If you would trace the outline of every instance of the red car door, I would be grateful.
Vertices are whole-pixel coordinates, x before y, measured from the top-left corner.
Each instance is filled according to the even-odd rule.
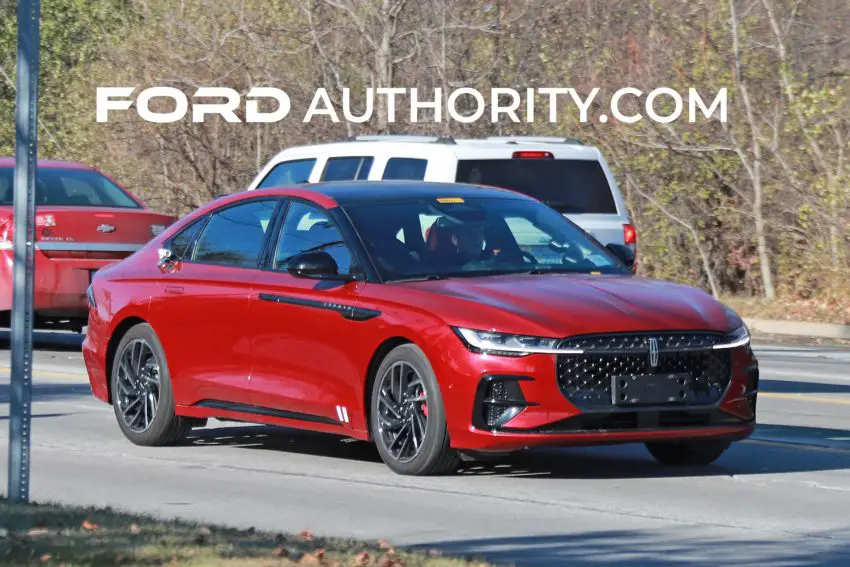
[[[253,283],[258,274],[262,254],[279,199],[259,198],[221,209],[185,229],[166,244],[175,256],[175,261],[163,268],[159,293],[151,302],[151,322],[163,343],[171,375],[176,403],[181,405],[204,404],[250,404],[249,376],[250,372],[250,346],[246,322]]]
[[[333,221],[321,207],[294,199],[287,209],[271,259],[270,268],[256,277],[247,325],[251,330],[252,385],[255,405],[275,410],[281,417],[317,422],[351,422],[351,408],[359,397],[358,378],[363,371],[359,368],[355,336],[359,328],[358,317],[368,316],[369,311],[353,310],[357,305],[360,283],[304,278],[287,273],[285,265],[290,258],[308,250],[322,249],[334,258],[340,273],[349,274],[352,256]]]

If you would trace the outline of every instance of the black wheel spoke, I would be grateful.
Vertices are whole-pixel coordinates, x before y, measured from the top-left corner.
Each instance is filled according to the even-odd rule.
[[[160,365],[150,345],[143,339],[135,339],[125,346],[119,358],[119,363],[117,371],[117,386],[116,399],[125,425],[133,431],[139,433],[147,430],[154,421],[159,404]]]
[[[422,378],[414,367],[409,363],[400,361],[391,366],[380,379],[377,406],[379,433],[380,441],[392,458],[402,462],[408,462],[414,459],[419,453],[425,440],[427,428],[427,395]]]

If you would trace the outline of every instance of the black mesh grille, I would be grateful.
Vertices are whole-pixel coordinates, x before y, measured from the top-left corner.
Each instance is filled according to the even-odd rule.
[[[557,356],[557,373],[560,389],[569,401],[581,409],[603,409],[613,407],[611,381],[613,376],[637,376],[651,374],[688,373],[691,377],[691,386],[684,399],[675,405],[706,405],[718,402],[727,388],[731,375],[731,355],[728,349],[712,350],[712,346],[722,340],[723,335],[704,333],[646,333],[640,334],[597,335],[571,338],[562,341],[560,348],[572,348],[585,350],[583,354],[563,354]],[[650,367],[650,338],[656,338],[658,349],[657,367]]]

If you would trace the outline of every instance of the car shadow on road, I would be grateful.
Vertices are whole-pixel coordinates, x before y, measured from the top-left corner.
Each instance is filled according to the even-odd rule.
[[[78,397],[86,397],[91,396],[91,389],[89,383],[32,383],[32,398],[34,402],[43,401],[58,401],[64,399]],[[11,387],[9,382],[0,383],[0,403],[9,403],[11,395]]]
[[[600,447],[580,447],[530,450],[503,455],[469,455],[455,473],[459,476],[498,476],[522,478],[578,479],[611,479],[730,476],[793,473],[850,469],[850,450],[830,450],[804,444],[750,441],[733,445],[715,464],[705,467],[666,467],[655,461],[642,445],[635,444]],[[380,455],[372,444],[332,435],[268,426],[225,427],[195,429],[185,442],[197,446],[213,445],[302,454],[375,463],[381,463]],[[814,439],[829,434],[850,436],[850,432],[836,430],[828,432],[811,428],[788,426],[769,426],[772,438],[796,440]]]
[[[813,394],[850,394],[850,382],[843,384],[837,384],[810,382],[790,381],[781,380],[761,379],[759,382],[759,391],[769,393],[790,393]]]
[[[77,333],[50,331],[33,331],[33,348],[37,350],[41,349],[45,349],[57,351],[63,351],[80,352],[85,335]],[[0,350],[9,350],[11,347],[10,329],[0,329]]]
[[[686,565],[690,567],[715,567],[719,565],[734,565],[744,567],[761,567],[765,565],[845,567],[850,563],[850,546],[847,542],[847,534],[828,535],[822,539],[808,539],[784,543],[773,540],[713,540],[709,537],[685,538],[672,536],[660,537],[658,532],[630,530],[606,530],[593,532],[546,536],[514,537],[433,542],[408,548],[414,550],[436,549],[445,554],[483,558],[497,564],[512,564],[518,566],[552,567],[556,566],[585,567],[604,565],[614,567],[641,567]]]
[[[374,445],[339,436],[280,427],[259,425],[251,426],[206,428],[193,430],[184,442],[197,446],[217,445],[271,451],[276,451],[334,458],[380,463],[381,459]]]

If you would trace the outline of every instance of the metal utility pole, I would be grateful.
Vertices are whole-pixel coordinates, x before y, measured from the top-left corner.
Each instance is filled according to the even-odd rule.
[[[13,298],[11,320],[11,388],[10,405],[8,497],[11,502],[29,502],[30,439],[31,429],[33,300],[35,204],[35,183],[37,160],[37,116],[40,22],[40,0],[18,0],[18,36],[16,114],[16,159],[15,166],[13,243],[14,253]]]

